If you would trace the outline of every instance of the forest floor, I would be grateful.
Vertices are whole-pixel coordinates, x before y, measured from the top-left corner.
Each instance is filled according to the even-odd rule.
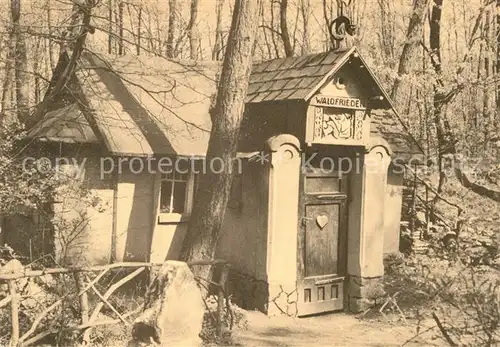
[[[395,318],[387,320],[382,316],[372,319],[360,319],[353,315],[340,313],[306,318],[268,317],[259,312],[248,312],[248,330],[234,330],[234,341],[236,346],[254,346],[263,347],[286,346],[320,346],[361,347],[422,346],[446,346],[437,336],[434,329],[417,336],[417,322],[409,320],[407,325]],[[426,324],[420,324],[420,331],[424,331],[433,325],[431,321]]]

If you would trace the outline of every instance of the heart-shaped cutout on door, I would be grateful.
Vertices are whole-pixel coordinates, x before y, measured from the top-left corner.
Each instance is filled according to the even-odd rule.
[[[318,226],[322,229],[327,225],[328,221],[328,216],[324,214],[322,215],[318,215],[316,218],[316,222]]]

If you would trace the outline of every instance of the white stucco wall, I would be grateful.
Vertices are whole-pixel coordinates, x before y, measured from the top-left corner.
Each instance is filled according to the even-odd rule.
[[[250,276],[256,279],[263,280],[267,279],[267,242],[268,177],[268,169],[266,165],[251,162],[243,165],[241,209],[227,209],[224,220],[216,254],[216,257],[229,261],[232,269]]]
[[[396,173],[389,167],[386,191],[384,218],[384,254],[399,252],[400,229],[400,225],[402,204],[403,176],[401,173]]]
[[[87,158],[80,179],[74,179],[59,189],[54,206],[54,217],[56,221],[55,240],[55,249],[56,257],[60,262],[73,265],[104,264],[110,261],[111,237],[113,222],[113,183],[111,177],[100,178],[100,158],[82,153],[82,157],[78,158],[77,163],[81,163],[82,158]],[[60,166],[64,172],[74,172],[74,164]],[[89,194],[85,196],[80,195],[81,188],[89,190]],[[95,206],[90,205],[92,201],[97,202]]]
[[[134,173],[128,169],[124,169],[118,176],[117,182],[116,203],[116,227],[115,231],[116,239],[116,248],[115,261],[140,261],[144,262],[149,260],[151,236],[155,214],[154,205],[154,188],[155,176],[146,171],[138,173]]]

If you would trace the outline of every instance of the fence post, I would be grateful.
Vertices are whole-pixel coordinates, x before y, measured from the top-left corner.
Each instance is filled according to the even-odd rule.
[[[18,343],[19,339],[19,300],[18,295],[16,289],[16,284],[15,280],[9,280],[8,285],[11,298],[11,332],[10,347],[16,347]]]
[[[216,336],[222,337],[222,332],[224,317],[224,304],[226,289],[226,285],[228,274],[229,268],[228,264],[222,264],[222,269],[220,277],[218,292],[217,316]]]
[[[88,296],[86,291],[79,296],[80,315],[81,317],[81,324],[84,324],[88,322],[89,316]],[[84,287],[83,277],[81,273],[79,272],[75,272],[74,274],[75,284],[76,282],[77,293],[80,293]]]
[[[417,185],[417,173],[418,172],[414,171],[414,177],[413,188],[411,205],[411,232],[412,238],[414,237],[416,222],[416,205]]]
[[[425,185],[425,210],[426,228],[426,235],[424,236],[428,237],[430,230],[430,212],[428,204],[429,202],[429,198],[428,200],[429,194],[429,189],[427,185]]]

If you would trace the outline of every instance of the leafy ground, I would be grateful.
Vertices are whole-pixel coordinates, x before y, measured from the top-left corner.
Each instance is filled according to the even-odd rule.
[[[407,325],[395,319],[391,322],[384,319],[362,320],[355,316],[341,313],[306,318],[268,317],[258,312],[248,312],[249,330],[235,330],[234,335],[234,340],[237,345],[266,347],[277,346],[306,346],[373,347],[378,346],[382,347],[397,346],[444,346],[440,339],[436,339],[434,329],[417,337],[417,321],[410,320]],[[432,321],[427,324],[421,324],[420,332],[432,326]]]

